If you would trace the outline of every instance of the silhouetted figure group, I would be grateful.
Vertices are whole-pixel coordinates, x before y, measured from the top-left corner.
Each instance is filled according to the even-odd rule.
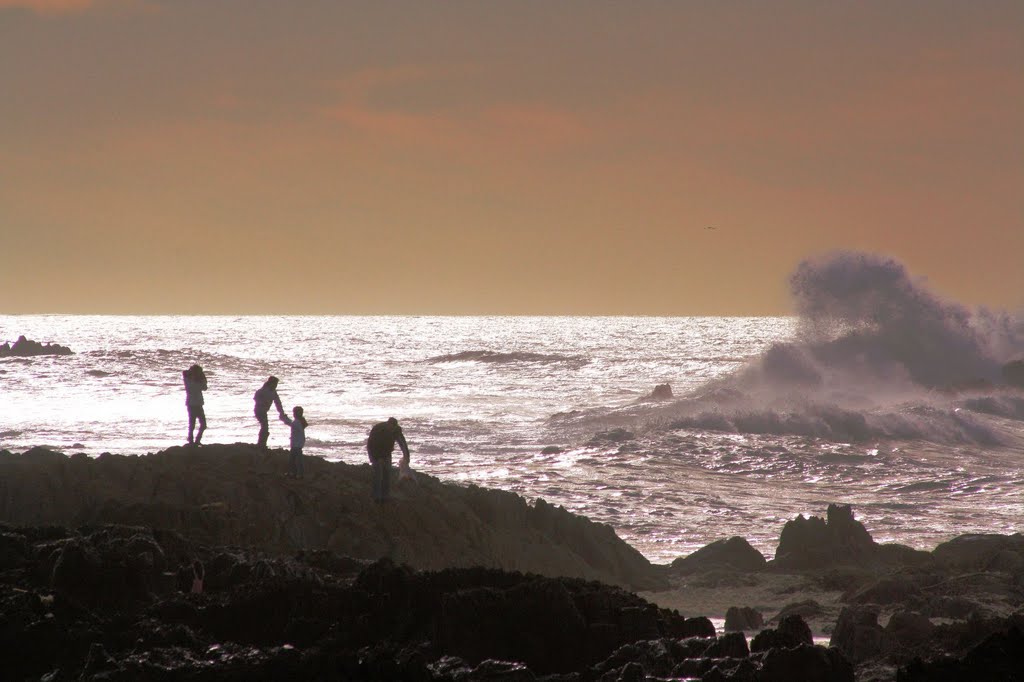
[[[306,439],[305,432],[308,425],[302,406],[294,406],[291,418],[286,415],[277,391],[280,379],[271,375],[254,394],[254,415],[260,426],[256,446],[266,451],[269,437],[269,411],[272,406],[276,407],[280,421],[291,427],[288,477],[304,478],[303,451]],[[395,445],[399,445],[403,455],[399,465],[399,480],[412,479],[413,474],[410,468],[410,451],[403,432],[397,420],[393,416],[386,421],[376,424],[371,428],[366,445],[370,462],[373,468],[372,498],[380,504],[390,498],[390,486],[392,455]],[[202,446],[201,440],[207,426],[203,393],[208,387],[207,378],[201,365],[195,364],[182,373],[186,394],[186,405],[188,416],[188,445]],[[199,429],[195,432],[195,426],[198,421]]]

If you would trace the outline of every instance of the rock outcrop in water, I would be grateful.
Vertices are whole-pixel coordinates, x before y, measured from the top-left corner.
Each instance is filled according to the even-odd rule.
[[[265,453],[248,444],[172,448],[149,456],[65,455],[37,448],[19,455],[0,451],[0,521],[28,525],[52,524],[74,526],[110,523],[147,526],[176,531],[193,541],[214,545],[236,545],[286,552],[302,549],[327,549],[346,556],[374,560],[385,556],[419,569],[479,566],[598,580],[635,589],[654,589],[665,584],[662,570],[616,536],[612,529],[539,500],[531,505],[514,493],[448,484],[419,473],[416,483],[399,483],[393,499],[381,507],[370,500],[370,468],[307,458],[305,479],[286,479],[287,453],[281,449]]]
[[[23,334],[12,344],[5,342],[0,345],[0,358],[7,357],[29,357],[47,355],[69,355],[73,354],[70,348],[54,343],[49,343],[43,344],[33,340],[27,339]]]

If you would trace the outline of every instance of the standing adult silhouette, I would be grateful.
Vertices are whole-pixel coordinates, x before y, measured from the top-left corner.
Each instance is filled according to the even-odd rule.
[[[207,426],[205,413],[203,392],[208,388],[207,378],[202,367],[194,363],[190,368],[182,372],[186,396],[186,405],[188,416],[188,445],[201,445],[202,436]],[[197,420],[199,424],[198,433],[193,434]]]

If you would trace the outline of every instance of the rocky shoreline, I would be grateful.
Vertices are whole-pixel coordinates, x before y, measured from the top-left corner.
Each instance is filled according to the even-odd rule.
[[[831,505],[825,518],[797,518],[784,525],[775,557],[769,561],[741,538],[723,539],[667,566],[652,565],[608,528],[540,501],[530,504],[512,493],[446,484],[425,475],[382,508],[369,501],[369,468],[311,460],[304,480],[283,478],[287,453],[239,445],[173,449],[142,457],[65,455],[38,449],[19,455],[0,451],[0,649],[7,679],[56,680],[408,679],[413,680],[610,680],[681,679],[757,681],[786,680],[1024,680],[1024,536],[963,535],[928,552],[876,543],[849,507]],[[201,592],[192,592],[196,559],[205,567]],[[725,616],[726,633],[709,620]]]

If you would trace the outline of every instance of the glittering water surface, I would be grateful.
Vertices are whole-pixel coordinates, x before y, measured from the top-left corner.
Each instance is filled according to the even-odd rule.
[[[301,404],[309,421],[306,454],[355,463],[366,461],[362,443],[371,424],[392,415],[401,419],[413,450],[414,468],[450,481],[512,490],[530,498],[541,497],[607,524],[654,561],[665,562],[719,538],[741,534],[771,557],[782,525],[798,513],[822,515],[829,502],[849,502],[877,539],[926,548],[964,532],[1016,532],[1022,525],[1024,397],[1005,391],[946,394],[904,383],[898,388],[824,380],[811,391],[792,383],[793,370],[771,371],[778,346],[794,339],[797,321],[788,318],[260,317],[0,316],[0,342],[21,336],[71,346],[75,356],[0,359],[0,378],[5,406],[0,419],[0,447],[18,452],[39,444],[67,452],[147,453],[185,442],[186,420],[181,371],[196,361],[207,370],[207,442],[255,442],[257,425],[252,415],[252,394],[270,373],[280,377],[279,392],[287,409]],[[671,383],[676,400],[650,403],[641,399],[660,383]],[[272,421],[271,446],[287,447],[288,428]]]

